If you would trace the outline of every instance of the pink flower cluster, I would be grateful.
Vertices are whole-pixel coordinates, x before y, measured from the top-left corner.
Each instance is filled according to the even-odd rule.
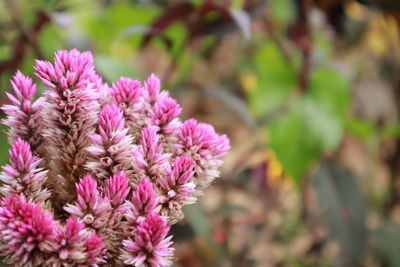
[[[165,91],[161,91],[160,79],[152,74],[143,84],[138,80],[122,77],[110,87],[96,74],[91,53],[61,50],[55,53],[54,62],[36,61],[35,69],[36,75],[49,89],[35,100],[36,86],[31,78],[17,72],[12,81],[13,94],[6,93],[11,103],[2,107],[7,117],[2,122],[10,127],[8,135],[11,146],[9,153],[9,164],[3,166],[0,178],[0,254],[8,264],[15,266],[142,266],[158,267],[171,266],[175,247],[168,234],[170,226],[183,218],[182,207],[195,202],[198,195],[219,175],[218,168],[222,163],[221,158],[229,150],[229,141],[226,136],[217,134],[212,126],[192,119],[182,122],[178,117],[181,111],[179,104]]]

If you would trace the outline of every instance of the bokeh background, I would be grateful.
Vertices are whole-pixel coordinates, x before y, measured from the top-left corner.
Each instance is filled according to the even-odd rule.
[[[183,108],[182,119],[193,117],[212,124],[221,132],[229,135],[233,148],[225,158],[220,179],[216,180],[195,205],[185,208],[186,219],[171,229],[177,244],[177,266],[378,266],[400,267],[400,0],[221,0],[217,1],[131,0],[1,0],[0,8],[0,103],[6,103],[4,91],[10,90],[9,80],[18,68],[33,76],[34,58],[51,59],[55,50],[62,48],[75,48],[94,51],[97,71],[111,84],[121,75],[142,79],[154,72],[162,78],[164,88],[179,100]],[[8,145],[4,137],[5,126],[1,126],[0,164],[6,163]]]

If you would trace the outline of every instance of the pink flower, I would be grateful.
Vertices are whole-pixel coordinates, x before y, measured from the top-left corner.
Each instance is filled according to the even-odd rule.
[[[141,86],[141,82],[138,80],[133,79],[125,77],[121,77],[117,82],[111,89],[111,95],[115,100],[118,103],[123,104],[127,107],[132,106],[137,103],[142,95],[143,91],[143,90]]]
[[[39,204],[34,204],[30,201],[26,201],[23,195],[17,195],[13,194],[6,197],[1,201],[0,208],[0,254],[5,257],[5,262],[14,266],[41,266],[47,258],[48,254],[58,250],[58,241],[55,234],[60,231],[59,226],[53,219],[51,214],[41,208]]]
[[[77,179],[83,174],[83,165],[87,157],[87,153],[86,148],[89,143],[88,136],[94,132],[98,117],[97,113],[100,105],[101,95],[103,85],[99,77],[94,71],[93,58],[90,52],[85,52],[81,53],[74,49],[70,51],[62,50],[55,53],[54,61],[54,65],[47,61],[37,61],[35,66],[36,74],[51,90],[45,92],[45,96],[46,100],[42,108],[41,115],[43,119],[43,134],[46,144],[47,158],[51,159],[49,165],[51,168],[50,184],[52,184],[55,192],[61,200],[70,198],[72,189],[71,183],[66,182]]]
[[[160,84],[161,84],[160,80],[155,74],[151,74],[147,79],[145,82],[145,89],[143,93],[145,101],[146,101],[152,105],[157,101],[160,96]]]
[[[125,173],[125,171],[120,171],[120,172],[112,176],[107,182],[106,189],[105,187],[105,192],[106,196],[110,199],[111,203],[114,207],[117,207],[121,205],[126,199],[130,191],[129,181]]]
[[[130,225],[135,226],[139,221],[143,220],[146,216],[152,212],[157,211],[158,199],[154,188],[152,183],[146,178],[145,178],[137,185],[135,193],[134,191],[130,202],[126,202],[125,207],[125,216],[127,220]]]
[[[226,135],[221,135],[217,134],[211,125],[203,123],[198,123],[195,119],[190,119],[185,121],[180,128],[179,137],[179,143],[182,149],[181,152],[192,158],[195,164],[195,180],[197,188],[196,189],[202,190],[210,184],[219,174],[217,168],[222,164],[221,157],[226,154],[230,147],[229,140]]]
[[[142,97],[143,89],[140,81],[131,78],[121,77],[117,82],[111,89],[111,95],[119,106],[123,111],[126,126],[129,130],[129,133],[134,135],[135,139],[138,133],[142,129],[145,124],[145,114]]]
[[[144,170],[145,174],[151,178],[152,180],[157,179],[162,175],[162,170],[167,162],[171,155],[168,153],[163,153],[163,146],[159,143],[159,139],[155,126],[147,125],[143,130],[141,134],[140,145],[139,147],[133,150],[134,156],[137,161],[137,166],[139,169],[135,172],[140,173]]]
[[[195,183],[190,181],[194,174],[194,165],[193,160],[185,155],[177,157],[174,162],[173,169],[168,167],[166,170],[166,175],[159,180],[160,188],[162,195],[160,201],[162,205],[161,211],[161,215],[170,217],[168,218],[172,223],[180,221],[183,217],[183,214],[181,208],[185,205],[192,204],[197,200],[193,195],[195,188]]]
[[[76,185],[77,201],[74,205],[68,203],[64,209],[74,218],[80,219],[87,225],[96,229],[100,229],[106,226],[107,223],[112,211],[112,208],[109,199],[101,196],[99,191],[97,187],[97,182],[90,174],[86,174]]]
[[[24,75],[18,70],[11,82],[13,89],[13,94],[6,93],[7,96],[11,103],[10,105],[3,105],[2,110],[6,113],[7,117],[3,121],[3,123],[11,128],[8,131],[9,142],[12,143],[19,137],[30,142],[34,148],[40,145],[42,138],[40,134],[40,109],[45,99],[41,97],[34,101],[34,98],[36,94],[36,86],[30,77]]]
[[[109,104],[104,106],[100,112],[98,128],[98,134],[94,134],[90,135],[90,140],[92,141],[92,145],[86,148],[89,153],[89,159],[85,167],[103,182],[112,175],[117,173],[122,170],[126,170],[128,174],[132,173],[134,161],[132,150],[133,150],[132,137],[128,135],[128,129],[124,127],[124,120],[122,110],[115,104]]]
[[[110,88],[95,71],[92,54],[74,49],[56,51],[53,63],[37,60],[35,67],[36,75],[49,89],[35,102],[36,86],[31,79],[18,71],[12,81],[13,93],[7,95],[12,104],[2,107],[7,116],[3,122],[10,127],[8,138],[12,145],[9,151],[9,164],[3,166],[0,178],[0,257],[4,256],[6,262],[15,266],[139,266],[162,267],[171,265],[174,251],[171,238],[167,236],[170,226],[183,218],[182,207],[195,202],[197,196],[218,174],[218,168],[222,163],[221,158],[229,148],[229,141],[226,136],[217,134],[212,126],[191,120],[182,123],[179,118],[181,108],[175,99],[161,89],[160,79],[154,74],[150,75],[142,85],[138,80],[122,77]]]
[[[0,180],[4,183],[0,188],[0,192],[4,195],[8,195],[14,193],[22,193],[29,199],[33,199],[36,201],[41,202],[47,200],[50,195],[49,190],[42,188],[46,178],[47,171],[39,167],[42,161],[42,160],[32,153],[29,143],[19,138],[12,144],[12,146],[9,152],[9,156],[10,164],[2,167],[3,171],[0,176]]]
[[[162,217],[155,213],[151,213],[142,221],[141,221],[133,238],[129,239],[123,241],[123,249],[120,258],[128,265],[140,267],[144,266],[153,267],[159,267],[170,266],[172,263],[174,249],[172,245],[173,244],[171,240],[172,236],[166,237],[170,228],[167,222]]]
[[[69,218],[66,223],[62,231],[58,233],[57,239],[59,243],[59,247],[52,257],[47,260],[46,264],[49,266],[81,266],[96,265],[99,263],[106,261],[103,259],[105,244],[102,239],[93,232],[88,229],[85,229],[83,223],[73,218]]]

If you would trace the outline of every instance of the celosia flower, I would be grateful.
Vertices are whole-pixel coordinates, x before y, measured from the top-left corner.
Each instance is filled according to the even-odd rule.
[[[121,77],[117,82],[111,89],[110,92],[115,101],[123,111],[125,120],[126,127],[130,130],[130,134],[136,135],[140,129],[144,126],[145,122],[144,120],[143,105],[143,101],[140,101],[143,93],[143,89],[141,86],[141,82],[137,80],[125,77]]]
[[[230,147],[229,140],[226,135],[218,135],[210,124],[200,123],[193,119],[189,119],[182,124],[178,137],[179,139],[179,143],[182,149],[181,153],[184,153],[193,159],[195,166],[195,174],[196,190],[202,190],[206,187],[219,175],[218,168],[223,163],[219,158],[225,155]]]
[[[34,101],[34,98],[36,94],[36,86],[30,77],[24,75],[18,70],[11,82],[14,94],[5,93],[12,104],[3,106],[2,110],[6,113],[7,117],[3,121],[4,124],[10,127],[8,134],[9,142],[12,143],[19,137],[27,141],[35,148],[36,148],[40,145],[42,138],[40,131],[40,109],[45,99],[41,97]]]
[[[162,194],[159,202],[162,204],[161,215],[168,216],[170,221],[173,223],[177,222],[182,219],[183,215],[181,210],[184,205],[192,204],[197,200],[193,195],[195,188],[195,183],[190,181],[194,174],[194,165],[193,160],[185,155],[177,157],[174,162],[173,168],[167,167],[166,170],[166,175],[159,180],[160,188]]]
[[[113,206],[113,207],[117,207],[121,205],[126,199],[130,191],[129,181],[125,173],[123,170],[118,173],[112,176],[108,181],[105,189],[105,193],[108,198]]]
[[[144,84],[145,84],[143,95],[145,101],[152,106],[158,101],[158,99],[163,97],[168,93],[164,92],[160,92],[160,87],[161,83],[159,78],[155,75],[151,74],[147,79]]]
[[[162,217],[155,213],[150,213],[144,220],[140,222],[134,237],[123,241],[124,248],[120,257],[124,262],[125,264],[138,267],[162,267],[171,265],[174,249],[172,245],[173,244],[171,240],[172,236],[166,237],[170,228],[167,222]]]
[[[42,160],[32,153],[29,143],[25,142],[21,138],[17,138],[9,151],[10,164],[2,167],[3,171],[0,176],[0,180],[4,183],[0,188],[0,193],[4,195],[15,193],[22,193],[29,199],[34,199],[35,201],[42,202],[46,200],[50,195],[48,190],[42,188],[46,178],[47,171],[39,167],[42,161]]]
[[[58,250],[59,245],[56,234],[60,231],[58,224],[53,219],[51,214],[41,208],[39,204],[35,204],[30,201],[26,201],[23,195],[18,195],[12,194],[2,199],[0,206],[0,255],[5,257],[5,262],[14,266],[42,266],[49,254]]]
[[[83,223],[70,217],[66,222],[63,230],[59,232],[57,238],[59,246],[56,252],[46,261],[46,265],[51,266],[81,266],[96,265],[101,262],[105,262],[103,258],[104,254],[103,249],[105,248],[105,244],[102,239],[93,232],[85,229]]]
[[[46,100],[43,105],[41,114],[43,122],[43,134],[47,147],[47,157],[52,160],[49,166],[51,167],[50,178],[56,192],[61,200],[66,200],[73,197],[73,187],[69,186],[68,180],[75,180],[83,174],[83,165],[87,158],[87,153],[86,148],[89,143],[89,135],[94,132],[96,124],[98,120],[98,113],[101,88],[101,82],[94,70],[93,62],[93,58],[90,52],[81,53],[75,49],[70,51],[61,50],[55,53],[54,62],[54,67],[49,61],[37,61],[35,66],[36,74],[43,82],[47,86],[52,89],[44,93]],[[66,185],[68,188],[61,188]]]
[[[134,156],[137,161],[137,167],[136,171],[137,175],[142,174],[141,178],[143,177],[143,173],[151,179],[156,180],[162,175],[162,171],[164,167],[171,155],[172,154],[167,153],[163,153],[163,147],[159,142],[159,138],[157,135],[157,131],[155,127],[147,124],[141,133],[140,145],[133,150]]]
[[[86,168],[92,171],[93,174],[103,182],[105,180],[115,173],[124,170],[130,174],[133,170],[135,161],[134,162],[132,150],[133,150],[132,137],[128,135],[128,129],[124,127],[124,119],[122,111],[116,104],[108,104],[102,108],[99,115],[98,134],[89,135],[93,144],[86,149],[89,153],[88,161],[86,164]]]
[[[165,149],[169,152],[175,152],[177,149],[178,134],[181,123],[178,117],[181,112],[181,108],[177,102],[172,97],[166,96],[155,103],[150,113],[152,123],[156,126],[157,132],[161,136],[163,144],[165,145]]]
[[[160,79],[153,74],[149,76],[142,87],[141,82],[130,78],[122,77],[110,89],[95,72],[91,52],[85,52],[61,50],[55,53],[54,65],[47,61],[36,61],[36,74],[49,89],[38,100],[33,101],[37,89],[31,79],[18,72],[12,80],[14,95],[8,94],[11,104],[3,107],[7,117],[3,122],[12,128],[8,131],[9,141],[13,143],[9,153],[10,163],[2,167],[3,171],[0,175],[0,236],[0,256],[4,256],[6,262],[15,266],[137,266],[162,267],[171,265],[174,251],[171,238],[167,236],[171,225],[183,218],[182,206],[194,203],[197,195],[217,176],[222,157],[230,147],[226,135],[217,135],[212,126],[191,120],[181,123],[178,117],[181,111],[179,104],[167,92],[161,90]]]
[[[147,215],[153,212],[157,211],[157,206],[159,202],[154,188],[152,183],[146,177],[137,185],[135,193],[134,191],[130,202],[126,202],[125,207],[126,212],[125,216],[127,219],[130,226],[136,226],[138,222],[142,221]]]
[[[73,218],[77,218],[81,219],[84,223],[96,229],[100,229],[104,227],[108,221],[112,211],[111,205],[109,199],[100,195],[98,188],[97,182],[90,174],[86,174],[76,185],[77,202],[73,205],[69,204],[64,208]]]

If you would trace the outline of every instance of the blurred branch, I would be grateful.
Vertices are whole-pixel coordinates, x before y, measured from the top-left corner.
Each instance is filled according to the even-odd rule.
[[[312,0],[294,0],[297,11],[297,15],[295,23],[291,26],[290,32],[291,38],[296,45],[298,46],[302,53],[302,65],[298,74],[299,84],[298,91],[301,93],[307,90],[309,83],[309,79],[311,63],[312,41],[311,31],[309,23],[309,15],[312,5]]]
[[[37,58],[41,59],[45,58],[40,48],[37,43],[37,32],[31,30],[34,30],[32,29],[28,29],[25,24],[23,20],[22,16],[17,5],[17,1],[10,0],[6,0],[7,6],[13,21],[20,33],[22,38],[28,42],[30,42],[29,43],[33,49]],[[47,15],[40,11],[38,11],[37,14],[37,19],[38,21],[42,19]]]
[[[42,11],[37,11],[36,19],[36,23],[28,30],[22,22],[22,17],[19,11],[15,5],[15,1],[7,0],[7,2],[11,16],[20,33],[18,38],[13,46],[13,54],[9,60],[3,61],[0,62],[0,74],[7,70],[11,72],[15,71],[22,62],[27,52],[28,46],[29,44],[33,49],[37,58],[44,58],[43,54],[37,44],[37,38],[38,34],[44,26],[50,21],[50,17]]]

